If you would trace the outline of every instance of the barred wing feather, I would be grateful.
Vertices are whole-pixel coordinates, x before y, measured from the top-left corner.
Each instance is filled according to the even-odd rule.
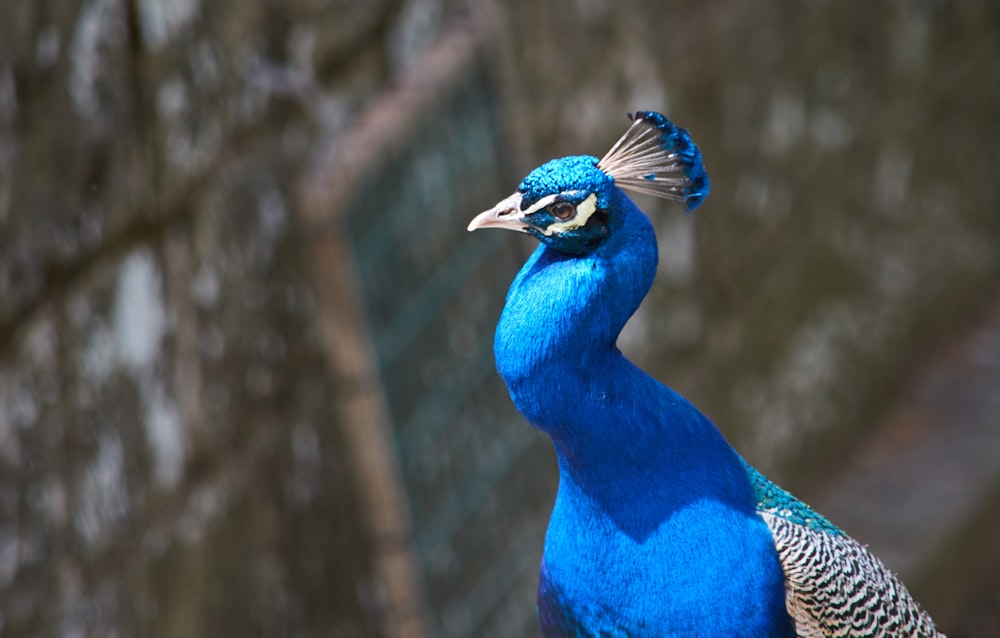
[[[917,638],[943,637],[929,616],[910,595],[898,578],[864,546],[845,534],[832,534],[822,528],[790,521],[774,511],[765,511],[760,513],[772,533],[786,579],[786,605],[800,638],[853,637],[894,637],[911,636]]]

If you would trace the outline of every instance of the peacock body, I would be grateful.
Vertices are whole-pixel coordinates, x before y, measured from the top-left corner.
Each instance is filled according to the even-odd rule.
[[[653,226],[622,189],[645,192],[683,202],[691,211],[709,194],[709,181],[698,150],[686,132],[655,112],[639,112],[625,135],[603,158],[576,156],[549,161],[526,176],[515,193],[474,219],[468,229],[498,227],[529,233],[541,241],[510,287],[495,337],[496,363],[515,404],[528,421],[551,437],[558,459],[560,483],[545,542],[538,594],[538,615],[543,634],[548,637],[625,636],[938,636],[935,626],[894,575],[865,548],[745,463],[710,421],[688,401],[629,362],[615,345],[619,334],[652,285],[658,258]]]

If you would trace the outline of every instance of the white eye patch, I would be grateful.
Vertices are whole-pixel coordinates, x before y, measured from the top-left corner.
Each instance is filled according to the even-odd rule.
[[[549,236],[559,233],[570,231],[584,226],[597,209],[597,196],[592,193],[576,206],[576,215],[567,221],[553,223],[542,231],[544,235]],[[524,211],[524,215],[530,215],[550,205],[559,199],[560,194],[554,194],[541,199]]]

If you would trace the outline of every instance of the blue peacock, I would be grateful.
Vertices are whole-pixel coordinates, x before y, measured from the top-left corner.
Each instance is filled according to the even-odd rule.
[[[679,201],[692,211],[709,194],[710,182],[699,152],[686,131],[656,112],[638,112],[624,135],[603,158],[575,156],[553,160],[532,171],[513,194],[473,219],[468,230],[493,227],[529,233],[541,242],[511,284],[495,336],[496,365],[516,406],[528,421],[551,436],[557,455],[560,482],[545,541],[537,601],[540,626],[546,637],[734,636],[941,636],[931,619],[912,598],[898,579],[867,549],[744,462],[713,425],[691,403],[629,362],[615,345],[619,334],[652,285],[658,258],[653,225],[624,191],[636,191]]]

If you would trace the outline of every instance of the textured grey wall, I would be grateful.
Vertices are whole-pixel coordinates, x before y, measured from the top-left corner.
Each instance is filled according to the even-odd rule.
[[[217,3],[97,0],[5,4],[0,49],[0,529],[0,633],[6,636],[106,635],[137,636],[368,634],[377,600],[369,575],[368,540],[355,528],[355,499],[329,398],[337,383],[328,374],[314,321],[316,298],[305,271],[290,207],[290,189],[318,125],[297,96],[304,86],[296,52],[322,24],[310,3]],[[379,2],[339,13],[336,24],[354,29],[339,42],[377,32],[395,15]],[[357,99],[375,90],[354,86]],[[333,51],[330,65],[347,54]],[[385,75],[369,74],[370,86]]]

